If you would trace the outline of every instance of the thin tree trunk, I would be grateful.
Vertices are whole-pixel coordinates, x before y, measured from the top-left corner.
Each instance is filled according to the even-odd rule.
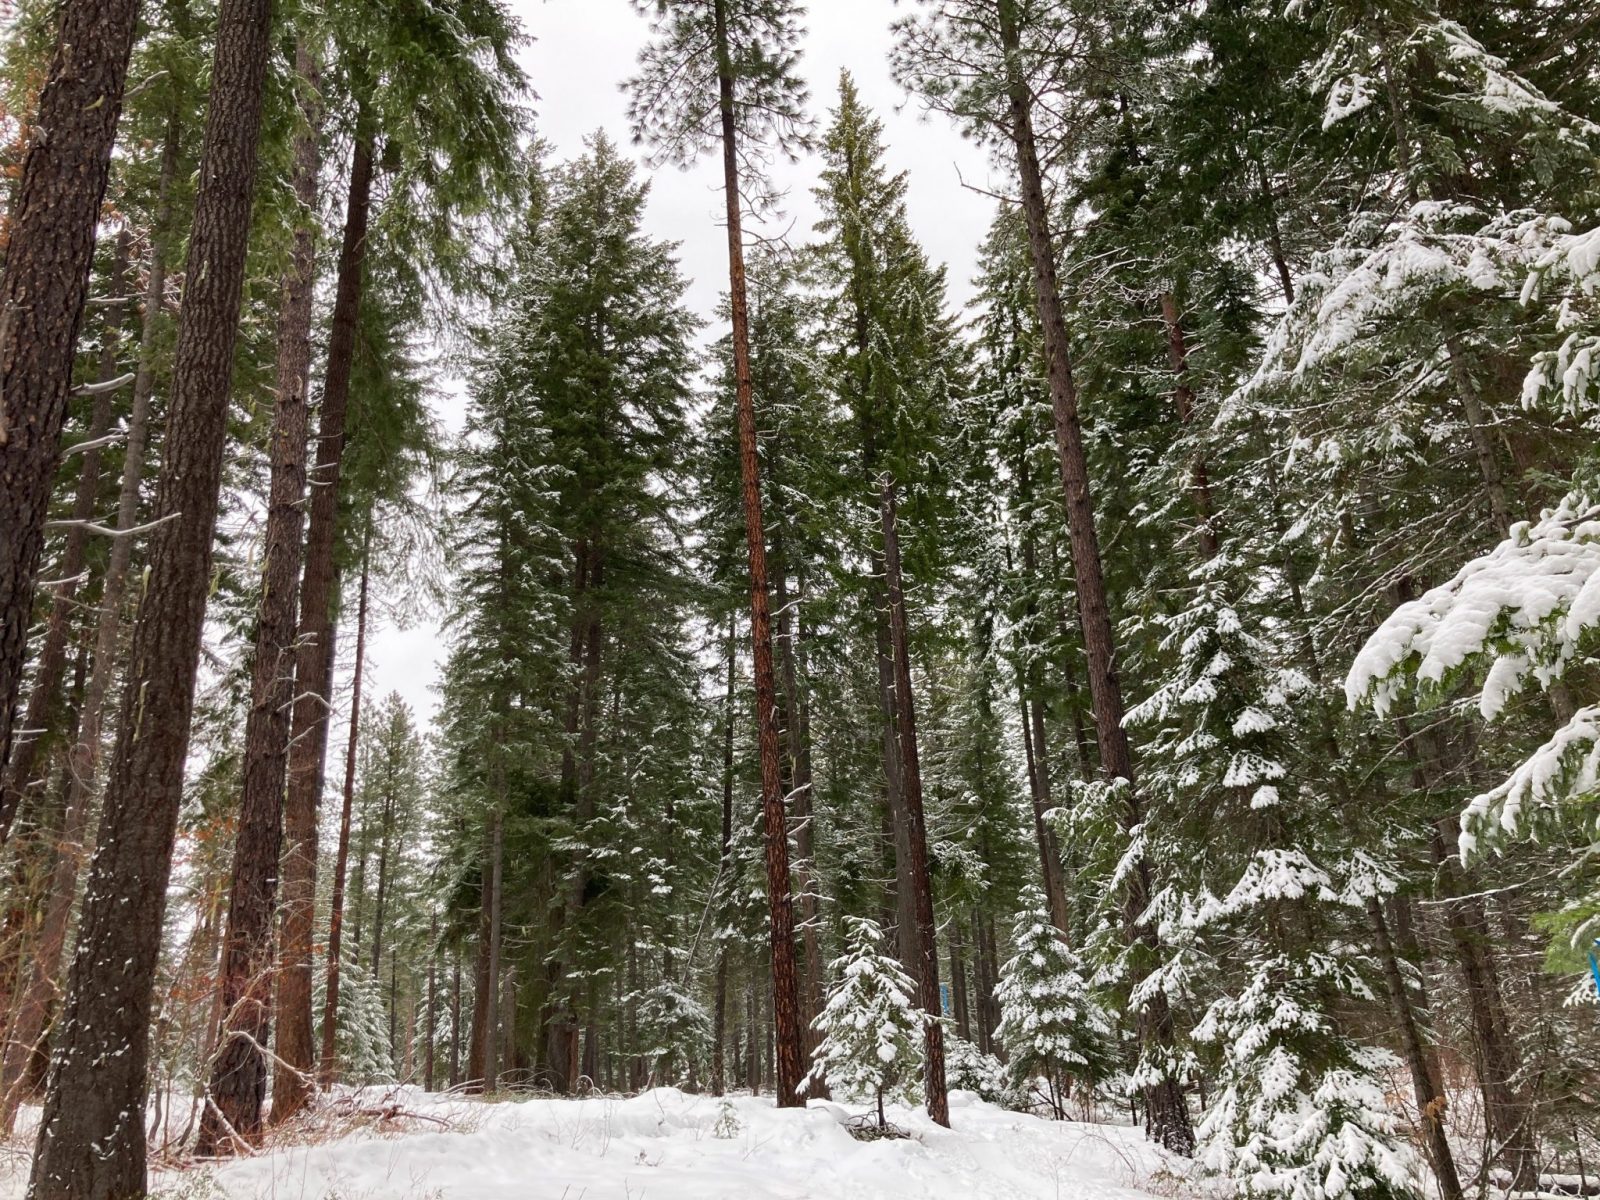
[[[493,1009],[492,993],[496,985],[491,970],[491,926],[492,922],[491,883],[493,844],[490,818],[485,820],[483,857],[480,873],[480,894],[477,942],[474,965],[473,1016],[469,1041],[466,1084],[469,1091],[480,1092],[487,1090],[487,1080],[490,1038],[489,1033]]]
[[[908,619],[903,590],[896,507],[896,484],[887,473],[881,478],[881,516],[891,632],[894,653],[899,746],[902,760],[920,972],[918,976],[919,1002],[927,1018],[924,1025],[924,1087],[926,1108],[932,1121],[947,1128],[950,1122],[946,1084],[936,927],[933,905],[910,665]]]
[[[452,952],[452,992],[451,1031],[449,1069],[449,1086],[453,1090],[460,1081],[460,1056],[461,982],[461,970],[459,949]]]
[[[0,813],[16,814],[21,808],[22,793],[33,784],[40,750],[47,746],[68,663],[77,595],[86,572],[89,535],[86,525],[95,515],[100,489],[101,451],[98,444],[111,428],[115,390],[111,385],[119,379],[118,354],[122,345],[122,325],[126,311],[130,235],[125,227],[118,235],[110,285],[112,301],[104,311],[98,379],[103,388],[94,396],[78,480],[71,511],[72,525],[65,538],[45,630],[21,727],[14,733],[10,760],[0,772]]]
[[[774,1023],[776,1031],[776,1098],[779,1108],[802,1105],[797,1090],[804,1076],[804,1049],[796,982],[792,895],[789,876],[787,816],[781,787],[771,624],[760,484],[760,468],[750,360],[734,94],[735,84],[729,46],[727,0],[715,0],[716,46],[730,278],[730,296],[741,475],[750,575],[754,679],[770,915]]]
[[[1175,379],[1174,400],[1179,425],[1187,429],[1193,424],[1195,393],[1189,379],[1187,343],[1175,296],[1169,289],[1160,293],[1159,302],[1167,338],[1169,363]],[[1191,498],[1197,521],[1197,530],[1201,554],[1206,561],[1215,558],[1220,547],[1215,524],[1215,507],[1211,492],[1208,463],[1204,455],[1196,454],[1191,462],[1190,483]]]
[[[237,1137],[255,1143],[262,1128],[268,1069],[265,1051],[270,1036],[274,914],[283,838],[283,797],[289,733],[289,708],[294,695],[294,646],[300,566],[308,418],[306,388],[311,356],[310,333],[315,267],[314,222],[319,161],[316,102],[306,100],[303,115],[308,125],[295,136],[294,187],[303,216],[283,283],[277,353],[277,394],[271,438],[271,470],[250,704],[245,726],[242,794],[235,848],[223,979],[224,1024],[212,1062],[207,1107],[202,1117],[197,1147],[201,1156],[238,1151]],[[297,71],[307,92],[318,87],[318,68],[303,42],[297,52]]]
[[[364,543],[358,592],[355,658],[353,666],[350,715],[347,735],[338,838],[331,891],[324,1005],[317,1073],[324,1088],[336,1081],[338,1068],[337,1033],[339,1018],[347,880],[361,725],[363,684],[369,604],[370,570],[370,546]],[[286,1096],[279,1090],[283,1083],[275,1077],[274,1120],[279,1120],[278,1107],[286,1104],[303,1105],[305,1098],[297,1089]],[[325,648],[331,658],[334,642],[331,631]],[[311,881],[314,900],[314,875]]]
[[[60,5],[56,49],[41,92],[10,216],[10,237],[0,284],[0,767],[9,759],[14,715],[26,653],[34,586],[69,395],[79,328],[88,291],[95,241],[141,0],[66,0]],[[0,843],[7,837],[15,814],[15,792],[0,793]]]
[[[396,799],[393,780],[385,771],[386,778],[381,807],[381,827],[377,867],[378,874],[373,921],[372,948],[372,973],[375,978],[381,978],[381,965],[384,941],[387,895],[388,891],[390,851],[394,825],[394,814]]]
[[[1123,781],[1125,830],[1132,830],[1143,822],[1115,662],[1114,643],[1068,341],[1056,271],[1055,253],[1032,123],[1032,94],[1022,73],[1020,36],[1015,0],[996,0],[1006,67],[1011,123],[1050,387],[1055,432],[1077,587],[1078,603],[1102,770],[1108,781]],[[1195,1150],[1193,1129],[1179,1081],[1168,1075],[1147,1090],[1153,1138],[1168,1150],[1189,1157]],[[1176,1037],[1166,994],[1157,991],[1138,1012],[1139,1043],[1157,1060],[1168,1061]],[[1124,921],[1128,937],[1155,949],[1156,933],[1142,918],[1152,889],[1150,865],[1143,858],[1130,869],[1124,897]]]
[[[283,1066],[275,1075],[274,1121],[284,1120],[305,1106],[311,1092],[312,999],[308,981],[312,948],[303,906],[304,897],[315,895],[317,864],[317,825],[330,725],[338,576],[335,554],[340,487],[351,379],[363,288],[374,168],[372,120],[363,103],[358,110],[320,410],[315,465],[308,477],[310,500],[301,583],[295,673],[296,680],[283,821],[291,844],[283,865],[285,895],[295,897],[296,909],[287,913],[281,966],[291,987],[279,995],[281,1027],[288,1029]]]
[[[424,1087],[426,1092],[432,1092],[435,1086],[437,1015],[437,949],[438,923],[437,912],[432,912],[430,916],[426,1014],[426,1042],[424,1064]]]
[[[1366,906],[1390,1001],[1399,1028],[1404,1056],[1411,1077],[1425,1148],[1439,1188],[1441,1200],[1463,1200],[1463,1193],[1450,1145],[1444,1130],[1444,1120],[1448,1101],[1424,1046],[1380,901],[1375,897],[1368,897]]]
[[[498,1089],[500,1070],[498,1029],[500,1024],[499,999],[499,983],[501,976],[502,937],[501,916],[502,895],[503,817],[498,808],[491,817],[489,877],[489,938],[487,994],[485,1017],[484,1059],[484,1088],[491,1092]]]
[[[227,398],[238,328],[271,28],[271,0],[224,0],[219,13],[210,102],[172,383],[163,469],[155,503],[162,525],[152,534],[148,579],[133,636],[122,715],[42,1119],[30,1188],[32,1200],[123,1200],[146,1192],[144,1123],[150,1016],[205,612],[227,427]]]
[[[718,888],[731,888],[733,867],[731,859],[734,785],[734,768],[736,665],[736,637],[734,616],[730,613],[726,643],[727,677],[724,710],[724,729],[720,858]],[[712,1095],[721,1097],[726,1091],[725,1046],[727,1023],[728,953],[726,941],[719,938],[715,979],[714,1030],[712,1070]]]

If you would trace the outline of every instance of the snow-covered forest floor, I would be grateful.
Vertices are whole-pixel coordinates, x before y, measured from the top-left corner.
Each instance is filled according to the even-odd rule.
[[[962,1092],[951,1093],[952,1129],[939,1129],[920,1110],[891,1105],[888,1119],[913,1136],[902,1140],[857,1141],[845,1127],[865,1106],[813,1101],[807,1110],[778,1111],[769,1097],[734,1096],[725,1101],[662,1087],[629,1098],[475,1100],[406,1089],[369,1089],[374,1108],[394,1107],[411,1116],[366,1125],[329,1140],[283,1145],[217,1168],[154,1173],[154,1200],[719,1200],[1097,1200],[1143,1200],[1184,1187],[1138,1130],[1122,1125],[1050,1121],[1001,1109]],[[3,1200],[24,1195],[26,1159],[0,1181]]]

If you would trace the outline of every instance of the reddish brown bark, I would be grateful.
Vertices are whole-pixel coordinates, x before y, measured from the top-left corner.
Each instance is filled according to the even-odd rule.
[[[138,0],[66,0],[60,6],[56,49],[39,101],[10,219],[10,236],[0,283],[0,766],[8,760],[46,514],[58,458],[80,324],[87,294],[95,239],[140,4]],[[16,791],[0,792],[0,842],[7,836],[15,813]]]
[[[1010,135],[1015,153],[1051,396],[1054,427],[1077,587],[1079,618],[1086,654],[1089,688],[1102,771],[1108,781],[1123,781],[1125,830],[1132,830],[1144,820],[1127,732],[1088,469],[1055,259],[1054,243],[1033,128],[1033,95],[1023,74],[1021,40],[1016,0],[996,0],[1010,111]],[[1146,1090],[1151,1135],[1171,1152],[1192,1156],[1196,1141],[1180,1083],[1170,1076]],[[1152,888],[1150,865],[1142,859],[1129,871],[1123,907],[1127,936],[1153,951],[1156,947],[1155,932],[1142,919]],[[1175,1036],[1168,1000],[1159,992],[1141,1008],[1138,1018],[1140,1042],[1157,1059],[1169,1059]]]
[[[65,787],[68,794],[45,909],[7,1038],[0,1070],[0,1129],[11,1132],[38,1042],[45,1030],[70,916],[87,814],[86,798],[67,775]],[[56,700],[64,675],[80,580],[86,569],[88,532],[79,524],[69,530],[60,568],[61,581],[54,590],[50,616],[25,717],[25,729],[42,729]],[[96,395],[84,456],[73,507],[73,521],[86,522],[93,517],[100,488],[101,451],[92,445],[104,436],[111,425],[112,389]],[[106,307],[99,373],[101,383],[119,379],[117,355],[122,342],[130,237],[126,229],[119,234],[112,283],[113,302]],[[22,791],[28,784],[42,738],[34,735],[16,743],[4,786]],[[19,798],[6,801],[16,812]]]
[[[123,1200],[146,1192],[144,1121],[151,1008],[208,590],[227,427],[228,390],[236,345],[271,27],[271,0],[224,0],[219,12],[210,101],[169,406],[165,460],[155,499],[161,524],[152,535],[146,586],[132,640],[121,718],[60,1026],[30,1186],[33,1200]]]
[[[1170,291],[1163,291],[1158,298],[1167,339],[1169,364],[1175,378],[1174,403],[1180,426],[1187,428],[1193,425],[1195,394],[1189,379],[1188,354],[1185,334],[1174,294]],[[1210,486],[1208,463],[1204,455],[1196,454],[1191,463],[1190,484],[1191,498],[1197,521],[1197,530],[1202,557],[1209,560],[1218,555],[1219,543],[1215,523],[1215,509]]]
[[[346,423],[362,293],[373,178],[373,143],[369,117],[358,112],[319,420],[315,466],[309,477],[311,499],[300,591],[294,702],[284,815],[288,851],[283,862],[283,886],[295,905],[287,911],[281,967],[290,990],[279,993],[279,1025],[290,1032],[279,1052],[285,1064],[275,1075],[274,1120],[286,1119],[310,1098],[311,988],[300,984],[309,977],[310,939],[303,906],[304,896],[314,896],[317,865],[317,816],[323,787],[330,717],[338,574],[335,559],[341,470],[346,438]]]
[[[775,1048],[776,1101],[780,1108],[802,1105],[797,1091],[804,1074],[803,1039],[799,1014],[785,800],[781,788],[771,621],[755,414],[750,363],[748,305],[743,251],[733,73],[730,59],[726,0],[715,0],[715,25],[730,281],[730,297],[741,476],[749,562],[756,719],[768,883]]]
[[[302,545],[308,419],[307,390],[315,258],[313,226],[319,165],[316,103],[302,99],[306,127],[295,136],[293,181],[302,216],[281,290],[274,419],[271,432],[269,493],[249,709],[245,724],[241,806],[234,854],[222,980],[223,1018],[196,1149],[201,1156],[235,1152],[238,1138],[254,1143],[261,1133],[268,1071],[265,1049],[269,1041],[272,1010],[273,919],[283,835],[283,797],[289,733],[289,708],[294,695],[294,645]],[[297,69],[308,95],[317,85],[317,67],[303,43],[297,55]]]
[[[896,509],[896,486],[887,473],[881,479],[881,515],[890,621],[894,656],[899,748],[903,765],[904,795],[910,854],[910,872],[919,959],[918,985],[920,1005],[927,1016],[924,1028],[924,1084],[926,1108],[932,1121],[947,1128],[950,1122],[946,1084],[936,925],[934,916],[910,665],[908,619],[903,589]]]

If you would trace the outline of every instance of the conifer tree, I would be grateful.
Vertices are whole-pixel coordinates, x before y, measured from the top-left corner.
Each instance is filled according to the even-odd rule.
[[[1091,1090],[1104,1074],[1111,1049],[1111,1024],[1092,994],[1082,965],[1052,921],[1041,892],[1032,886],[1025,890],[1013,933],[1014,956],[1001,967],[997,993],[1002,1015],[997,1035],[1007,1051],[1012,1084],[1021,1095],[1038,1089],[1055,1119],[1063,1120],[1074,1083]]]
[[[918,1010],[913,980],[893,957],[885,953],[881,928],[868,918],[850,917],[845,921],[845,952],[829,966],[838,978],[829,991],[827,1004],[815,1023],[824,1036],[815,1053],[812,1079],[827,1078],[830,1087],[847,1094],[864,1095],[874,1100],[879,1129],[886,1128],[884,1100],[916,1079],[919,1031],[931,1018]]]
[[[751,382],[748,305],[742,225],[742,186],[761,184],[750,164],[765,150],[791,153],[806,141],[805,90],[796,72],[800,9],[790,0],[677,0],[660,4],[654,39],[641,56],[641,74],[628,83],[634,98],[629,112],[638,138],[653,143],[660,160],[687,163],[720,143],[729,253],[729,287],[741,482],[749,564],[756,709],[767,862],[779,1108],[799,1104],[803,1049],[795,964],[787,824],[781,787],[770,603],[755,408]]]

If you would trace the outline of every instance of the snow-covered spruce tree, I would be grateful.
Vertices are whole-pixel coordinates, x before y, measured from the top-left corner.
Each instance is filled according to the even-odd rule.
[[[1341,830],[1328,816],[1338,801],[1301,786],[1289,769],[1295,739],[1308,736],[1294,715],[1313,685],[1300,671],[1277,666],[1283,650],[1248,628],[1254,613],[1230,601],[1231,545],[1199,566],[1188,607],[1163,620],[1172,668],[1149,699],[1130,714],[1147,734],[1156,847],[1170,883],[1155,900],[1165,944],[1198,948],[1194,957],[1218,963],[1215,982],[1223,988],[1192,1036],[1221,1048],[1217,1092],[1197,1132],[1202,1167],[1237,1184],[1245,1196],[1313,1200],[1399,1197],[1413,1194],[1412,1162],[1379,1076],[1396,1065],[1387,1051],[1355,1044],[1338,1026],[1333,1009],[1341,999],[1370,1000],[1361,958],[1345,947],[1340,927],[1344,906],[1363,907],[1372,878],[1352,870],[1350,886],[1338,890],[1334,874],[1311,855],[1342,853]],[[1187,965],[1152,974],[1146,983],[1178,991],[1191,973]]]
[[[1055,1119],[1063,1120],[1074,1083],[1090,1089],[1107,1070],[1112,1050],[1111,1021],[1092,995],[1082,964],[1053,923],[1043,895],[1037,888],[1029,887],[1023,892],[1023,906],[1013,930],[1014,955],[1001,967],[996,996],[1002,1010],[997,1035],[1008,1052],[1012,1084],[1022,1093],[1040,1095]]]
[[[1006,1107],[1012,1107],[1018,1103],[1018,1094],[1013,1086],[1005,1065],[992,1055],[983,1052],[971,1042],[952,1033],[946,1036],[946,1081],[951,1090],[962,1089],[975,1095],[981,1100]]]
[[[357,947],[346,946],[348,954],[342,966],[340,985],[341,994],[336,1041],[341,1078],[348,1083],[360,1085],[390,1081],[395,1078],[395,1065],[389,1042],[389,1014],[382,980],[374,978]],[[314,1013],[323,1014],[326,991],[326,970],[319,966],[314,985]]]
[[[884,1098],[918,1081],[924,1015],[917,1009],[915,984],[896,959],[884,950],[882,930],[876,922],[862,917],[845,918],[846,952],[830,964],[837,978],[830,989],[825,1007],[813,1024],[825,1036],[813,1055],[813,1068],[802,1091],[815,1079],[824,1078],[835,1093],[861,1095],[875,1100],[879,1129],[886,1128]]]
[[[713,1032],[711,1015],[700,1001],[680,984],[668,978],[625,1001],[633,1006],[640,1042],[639,1054],[648,1061],[653,1084],[676,1086],[687,1069],[703,1058],[709,1048]]]

